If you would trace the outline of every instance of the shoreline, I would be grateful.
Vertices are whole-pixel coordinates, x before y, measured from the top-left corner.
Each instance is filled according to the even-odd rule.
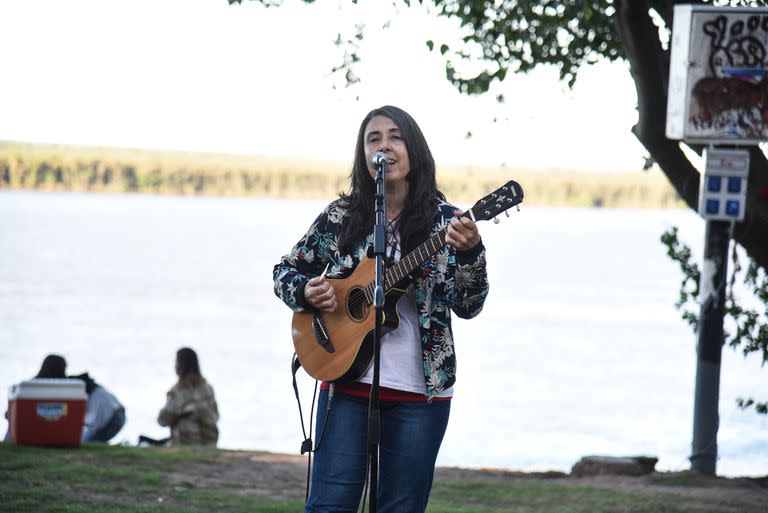
[[[605,470],[581,476],[568,472],[553,469],[547,470],[526,470],[503,467],[483,466],[439,465],[435,467],[435,472],[447,477],[456,477],[467,473],[501,477],[549,479],[560,479],[564,478],[579,479],[592,477],[608,480],[626,478],[639,478],[653,474],[670,476],[691,475],[705,480],[710,479],[730,481],[747,480],[761,482],[768,488],[768,474],[762,475],[723,475],[709,476],[692,474],[689,470],[655,470],[642,474],[634,475],[622,474]],[[306,472],[307,455],[303,455],[251,449],[215,448],[226,457],[253,459],[253,461],[290,463],[296,465],[303,465]],[[614,458],[618,459],[637,458],[637,456],[625,457],[604,456],[586,456],[582,458]]]
[[[620,493],[624,492],[660,495],[671,494],[683,500],[693,500],[727,506],[738,506],[738,511],[759,511],[768,499],[768,475],[760,477],[729,477],[696,475],[688,471],[674,472],[654,472],[642,475],[599,474],[578,476],[556,471],[546,472],[527,472],[516,470],[493,468],[468,468],[452,466],[436,466],[435,471],[435,488],[463,482],[466,486],[501,486],[506,487],[547,485],[609,489]],[[278,495],[283,496],[300,492],[302,499],[307,476],[307,457],[303,456],[261,451],[236,451],[220,450],[220,459],[224,465],[221,477],[209,480],[198,476],[198,486],[206,486],[212,483],[220,483],[229,477],[250,483],[258,483],[255,488],[262,488],[261,484],[283,479]],[[292,484],[294,489],[288,490]]]
[[[52,186],[36,187],[5,187],[0,184],[0,191],[34,193],[61,193],[84,194],[125,195],[137,195],[163,197],[190,197],[228,199],[285,200],[306,200],[331,201],[337,198],[337,194],[318,195],[313,193],[311,189],[301,193],[286,193],[282,192],[268,193],[239,194],[231,192],[208,191],[204,192],[177,192],[171,191],[135,190],[69,188]],[[553,208],[579,208],[615,210],[684,210],[689,208],[681,200],[665,201],[660,204],[644,201],[613,201],[606,204],[600,195],[572,201],[567,200],[531,198],[526,189],[526,197],[520,207]],[[446,193],[449,202],[468,205],[474,200],[478,200],[483,193],[477,192],[477,196],[470,196],[467,192],[455,194]]]
[[[105,148],[92,148],[0,142],[0,190],[33,190],[91,192],[120,192],[191,196],[246,197],[281,199],[331,199],[348,186],[349,163],[341,161],[310,161],[292,158]],[[474,202],[512,179],[521,184],[525,192],[525,205],[621,208],[676,208],[685,206],[664,175],[658,170],[630,171],[579,170],[450,164],[437,167],[438,186],[453,203]]]

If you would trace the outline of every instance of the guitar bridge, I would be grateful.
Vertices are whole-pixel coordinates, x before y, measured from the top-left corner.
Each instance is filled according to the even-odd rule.
[[[316,341],[329,353],[334,353],[335,350],[328,336],[327,332],[320,314],[317,314],[313,316],[312,324],[314,336]]]

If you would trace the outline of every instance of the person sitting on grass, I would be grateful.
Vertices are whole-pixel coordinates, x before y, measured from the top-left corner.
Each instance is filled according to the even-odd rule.
[[[167,394],[167,402],[158,415],[158,423],[162,426],[167,426],[171,429],[170,438],[157,440],[141,435],[139,439],[139,445],[216,445],[218,438],[217,422],[219,417],[217,405],[212,387],[201,374],[198,357],[194,350],[185,347],[178,350],[176,358],[175,368],[178,380]]]
[[[122,429],[126,421],[125,409],[115,396],[102,386],[95,382],[87,372],[79,375],[71,376],[71,378],[79,379],[85,383],[88,398],[84,422],[84,429],[81,438],[82,442],[108,442]]]
[[[61,379],[66,378],[66,372],[67,362],[63,356],[56,354],[50,354],[45,357],[37,374],[31,379]],[[10,425],[3,439],[4,442],[11,442]],[[5,413],[5,419],[9,420],[9,415],[7,410]]]

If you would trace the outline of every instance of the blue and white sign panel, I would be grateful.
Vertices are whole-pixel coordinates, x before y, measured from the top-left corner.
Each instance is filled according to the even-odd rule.
[[[709,148],[704,150],[705,170],[701,182],[699,200],[699,212],[702,217],[708,220],[742,221],[744,219],[747,181],[749,166],[749,152],[745,150],[738,150]]]

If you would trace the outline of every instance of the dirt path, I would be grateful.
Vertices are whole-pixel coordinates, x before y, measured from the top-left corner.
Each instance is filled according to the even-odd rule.
[[[710,478],[681,473],[656,473],[651,476],[633,477],[608,475],[576,478],[559,472],[543,473],[529,473],[492,469],[467,469],[451,467],[438,467],[435,481],[452,479],[473,480],[484,482],[554,481],[569,486],[593,486],[613,488],[627,491],[675,494],[690,499],[692,505],[720,506],[745,513],[765,513],[768,502],[768,476],[760,479],[740,479]],[[180,486],[191,486],[203,488],[228,489],[235,493],[259,495],[277,498],[304,498],[307,475],[307,457],[256,451],[222,451],[215,463],[186,463],[170,475],[171,483]]]

